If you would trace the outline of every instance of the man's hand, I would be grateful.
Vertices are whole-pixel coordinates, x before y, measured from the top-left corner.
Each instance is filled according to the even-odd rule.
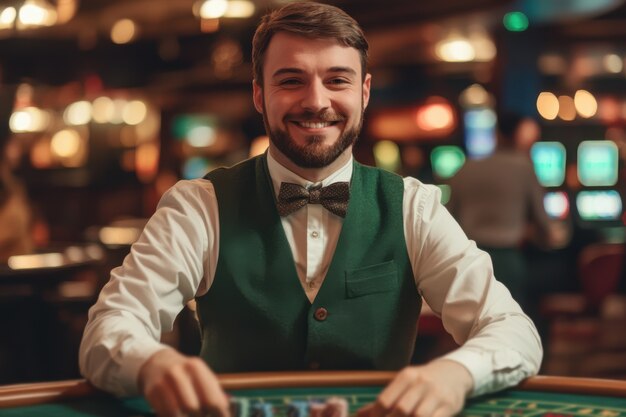
[[[183,355],[171,348],[167,348],[152,355],[141,368],[139,372],[139,386],[146,399],[160,417],[179,416],[183,415],[198,416],[209,414],[216,417],[230,417],[229,402],[215,375],[203,360],[197,357],[189,357]]]
[[[358,411],[357,417],[450,417],[460,413],[466,397],[473,387],[473,380],[468,370],[461,365],[451,360],[439,359],[422,366],[413,366],[403,369],[381,393],[376,402],[364,407]]]

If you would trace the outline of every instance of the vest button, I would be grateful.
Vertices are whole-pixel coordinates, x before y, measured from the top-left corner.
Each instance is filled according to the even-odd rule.
[[[320,368],[320,363],[315,361],[314,361],[309,364],[309,368],[313,370],[316,370]]]
[[[328,312],[325,308],[321,307],[317,309],[314,314],[315,319],[319,321],[325,321],[328,316]]]

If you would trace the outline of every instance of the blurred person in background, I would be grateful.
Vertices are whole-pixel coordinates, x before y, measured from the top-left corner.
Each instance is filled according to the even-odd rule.
[[[13,164],[7,152],[11,135],[9,128],[9,118],[12,112],[16,88],[2,83],[2,67],[0,67],[0,263],[6,263],[10,256],[29,253],[34,250],[34,245],[32,233],[32,212],[24,185],[13,173]]]
[[[544,190],[538,181],[529,154],[530,147],[540,137],[540,127],[534,119],[510,112],[498,114],[497,145],[496,151],[488,158],[468,160],[450,181],[451,195],[447,207],[459,223],[469,238],[475,241],[479,247],[489,253],[492,259],[495,276],[508,288],[513,296],[522,306],[526,306],[528,275],[527,263],[522,247],[529,239],[545,247],[561,247],[566,239],[564,231],[551,222],[543,204]]]
[[[5,264],[10,256],[31,253],[34,249],[34,244],[32,234],[32,213],[25,189],[18,179],[12,173],[6,161],[0,159],[0,262]]]

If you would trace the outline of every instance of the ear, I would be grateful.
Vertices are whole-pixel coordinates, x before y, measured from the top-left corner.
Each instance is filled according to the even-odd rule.
[[[363,90],[362,88],[363,94],[363,109],[367,108],[367,106],[369,102],[370,95],[371,81],[371,74],[367,73],[365,79],[363,83]]]
[[[256,80],[253,80],[253,99],[254,105],[256,109],[259,113],[263,114],[263,91],[262,87],[258,84]]]

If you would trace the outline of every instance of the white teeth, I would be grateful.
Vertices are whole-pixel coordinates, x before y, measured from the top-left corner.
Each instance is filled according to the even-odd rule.
[[[331,123],[325,122],[299,122],[300,125],[305,128],[311,128],[318,129],[326,127],[331,125]]]

